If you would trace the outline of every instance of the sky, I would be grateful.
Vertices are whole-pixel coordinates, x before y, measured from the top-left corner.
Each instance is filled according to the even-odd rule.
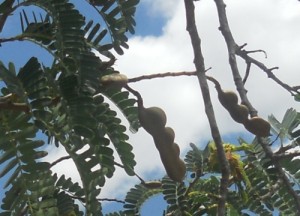
[[[236,42],[240,45],[247,43],[246,50],[264,49],[267,53],[268,59],[261,52],[250,55],[261,61],[268,67],[279,67],[274,74],[279,78],[292,86],[299,85],[300,28],[300,3],[296,0],[249,0],[245,1],[233,0],[227,0],[227,14],[231,30]],[[137,10],[136,19],[137,23],[136,34],[129,39],[129,48],[123,56],[117,56],[115,68],[130,78],[142,75],[169,72],[194,71],[193,56],[189,35],[186,30],[185,11],[182,0],[142,0]],[[202,149],[211,138],[210,131],[198,82],[195,77],[176,77],[141,81],[129,85],[141,93],[146,107],[155,106],[163,108],[167,115],[167,125],[175,130],[175,142],[179,144],[182,158],[189,149],[189,143],[194,143]],[[206,68],[211,68],[207,73],[221,82],[223,89],[235,90],[228,61],[228,57],[225,42],[218,28],[219,26],[216,7],[213,0],[195,1],[196,11],[196,21],[202,45]],[[288,92],[279,86],[264,73],[252,65],[250,75],[245,86],[248,91],[248,97],[260,116],[266,119],[272,113],[280,120],[288,108],[293,107],[299,110],[299,103],[295,102]],[[135,135],[128,131],[129,141],[133,146],[137,164],[135,171],[146,180],[160,179],[165,173],[151,136],[141,129]],[[236,137],[240,136],[251,142],[252,136],[242,126],[234,122],[226,111],[218,102],[214,86],[209,84],[217,122],[225,142],[236,142]],[[118,169],[113,178],[109,179],[101,194],[101,198],[124,198],[124,194],[140,180],[126,176],[125,172]],[[26,56],[46,54],[38,48],[26,42],[16,44],[3,44],[0,48],[0,60],[5,62],[14,60],[16,55],[23,54],[17,64],[21,65],[26,62]],[[54,172],[64,173],[75,181],[80,181],[79,177],[75,174],[72,162],[68,160],[53,168]],[[154,200],[155,208],[147,202],[141,216],[162,215],[159,206],[163,206],[163,200],[159,197]],[[49,145],[49,161],[53,161],[67,154],[60,149],[54,149]],[[105,211],[116,210],[122,206],[113,204],[104,204]],[[245,62],[237,57],[240,71],[243,77],[245,70]],[[81,7],[87,16],[93,16],[92,12]],[[49,56],[44,56],[42,61],[48,62]],[[9,25],[4,30],[11,30]],[[128,126],[128,122],[124,121],[124,125]]]

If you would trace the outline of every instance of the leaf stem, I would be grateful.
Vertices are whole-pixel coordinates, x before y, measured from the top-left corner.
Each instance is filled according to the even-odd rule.
[[[132,170],[135,176],[140,180],[142,184],[146,184],[145,180],[141,177],[133,170]],[[115,165],[120,167],[124,169],[124,166],[121,164],[117,162],[114,162]]]
[[[71,159],[71,156],[64,156],[60,158],[50,164],[50,167],[52,167],[61,162],[65,160]]]

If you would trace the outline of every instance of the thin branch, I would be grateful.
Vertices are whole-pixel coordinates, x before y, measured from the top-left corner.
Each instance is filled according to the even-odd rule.
[[[287,146],[283,146],[279,148],[280,149],[273,154],[278,155],[282,153],[286,153],[286,151],[287,151],[295,147],[296,146],[290,145],[285,145]]]
[[[242,100],[242,103],[246,105],[248,108],[252,117],[257,115],[257,111],[252,105],[248,99],[247,95],[247,91],[244,87],[244,85],[237,65],[236,54],[236,50],[241,48],[235,42],[230,29],[227,17],[225,8],[226,6],[223,0],[215,0],[215,3],[217,8],[220,26],[219,28],[225,40],[227,47],[229,58],[229,62],[236,87],[239,93]]]
[[[139,92],[137,91],[136,91],[127,85],[124,87],[124,88],[128,90],[130,92],[137,97],[137,102],[139,107],[142,107],[143,105],[143,99]]]
[[[276,159],[281,159],[292,158],[298,156],[300,156],[300,151],[295,151],[293,152],[289,152],[278,154],[275,153],[273,157]]]
[[[97,198],[98,201],[105,201],[116,202],[124,204],[126,203],[125,201],[113,198]],[[74,199],[76,199],[84,203],[85,203],[85,199],[86,201],[85,197],[76,196],[69,194],[70,197]]]
[[[278,133],[278,134],[274,140],[268,145],[271,146],[279,139],[280,135],[280,133]]]
[[[252,53],[262,52],[264,54],[265,58],[267,58],[267,54],[266,51],[260,49],[256,50],[246,51],[247,54]]]
[[[265,58],[267,58],[267,54],[266,51],[259,49],[258,50],[254,50],[246,51],[248,53],[253,53],[262,52],[264,54]],[[247,45],[247,43],[246,43],[242,45],[238,48],[240,49],[244,49]]]
[[[46,47],[47,46],[42,46],[42,44],[32,39],[32,37],[37,36],[38,36],[42,39],[43,39],[51,40],[52,38],[53,37],[44,35],[40,34],[32,33],[27,33],[23,32],[22,34],[12,37],[8,38],[0,38],[0,43],[10,42],[19,41],[23,41],[27,40],[32,42],[42,47],[43,48],[47,49],[47,51],[53,55],[54,55],[51,50]]]
[[[222,140],[219,131],[216,121],[212,104],[210,96],[209,88],[205,74],[205,66],[201,48],[201,41],[197,31],[197,28],[195,22],[195,9],[194,5],[193,0],[185,0],[185,4],[187,25],[186,29],[190,36],[191,41],[194,54],[194,62],[197,72],[197,76],[200,86],[205,107],[205,111],[208,118],[212,136],[216,145],[217,149],[217,155],[221,165],[221,170],[222,176],[220,186],[220,196],[218,204],[218,215],[223,216],[226,212],[226,208],[225,206],[227,197],[229,177],[230,173],[230,169],[229,164],[226,158],[225,152],[222,144]]]
[[[215,86],[221,88],[220,83],[214,78],[210,76],[206,76],[206,79],[212,82],[212,84],[213,82]]]
[[[250,53],[255,53],[260,52],[264,53],[265,58],[267,58],[267,54],[266,51],[259,49],[257,50],[245,51],[249,54]]]
[[[248,78],[250,73],[251,63],[249,62],[247,62],[247,65],[245,75],[243,79],[243,84],[245,85],[246,82]]]
[[[242,58],[247,62],[249,62],[257,66],[258,67],[268,75],[268,78],[270,78],[274,80],[274,81],[285,89],[289,92],[294,96],[295,94],[300,93],[299,89],[295,88],[297,87],[292,87],[287,84],[283,82],[278,78],[276,77],[272,71],[276,69],[278,69],[278,67],[268,68],[262,63],[259,61],[249,56],[248,55],[248,51],[243,50],[241,49],[237,49],[236,52],[236,54]]]
[[[7,42],[22,41],[25,39],[21,37],[12,37],[10,38],[0,38],[0,44],[3,43]]]
[[[30,109],[29,108],[27,104],[23,103],[13,103],[9,101],[7,102],[0,102],[0,109],[6,109],[16,111],[22,111],[26,113],[28,113]]]
[[[188,72],[184,71],[182,72],[168,72],[155,74],[139,76],[139,77],[130,78],[128,79],[128,83],[133,82],[137,82],[143,80],[147,80],[157,78],[171,77],[184,76],[194,76],[198,74],[194,71],[192,72]]]
[[[71,159],[71,156],[67,155],[69,156],[64,156],[58,159],[50,164],[50,167],[52,167],[61,162],[68,159]]]
[[[262,138],[258,137],[258,140],[264,150],[265,153],[268,158],[270,158],[276,170],[277,170],[278,178],[281,179],[281,180],[283,184],[286,188],[289,194],[293,197],[298,213],[300,213],[300,198],[296,192],[293,188],[292,184],[290,183],[289,179],[286,175],[284,170],[280,163],[280,161],[275,157],[274,157],[275,155],[270,147]]]
[[[291,88],[295,89],[296,91],[300,90],[300,86],[295,86]]]
[[[100,198],[96,200],[101,201],[103,201],[116,202],[124,204],[127,203],[125,201],[116,199],[108,198]]]
[[[134,170],[132,170],[135,176],[140,180],[142,184],[146,184],[145,180],[140,177]],[[117,162],[114,162],[115,165],[120,167],[124,169],[124,166],[121,164]]]

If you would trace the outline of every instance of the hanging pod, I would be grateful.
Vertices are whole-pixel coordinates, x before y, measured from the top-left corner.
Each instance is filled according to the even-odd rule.
[[[257,136],[262,137],[266,137],[271,135],[270,132],[271,126],[268,122],[263,119],[259,117],[253,117],[245,122],[244,125],[247,130]]]
[[[148,108],[140,107],[139,105],[138,110],[139,111],[138,113],[141,126],[150,134],[153,136],[158,135],[156,134],[161,134],[161,132],[164,128],[166,124],[166,120],[167,120],[165,112],[160,108],[158,107],[152,107]]]
[[[220,102],[223,106],[225,108],[228,110],[229,110],[233,107],[237,105],[238,101],[238,96],[232,91],[223,91],[219,86],[217,89],[218,94],[218,98]]]
[[[230,114],[233,120],[237,121],[236,122],[244,124],[248,119],[249,110],[248,109],[245,105],[241,104],[242,105],[236,105],[230,108],[229,111]]]

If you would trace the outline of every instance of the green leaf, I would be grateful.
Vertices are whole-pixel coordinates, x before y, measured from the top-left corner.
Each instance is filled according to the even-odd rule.
[[[300,102],[300,93],[299,93],[295,95],[294,98],[295,101]]]
[[[19,162],[17,158],[13,158],[15,159],[10,160],[8,164],[4,165],[6,166],[1,169],[3,170],[0,170],[0,178],[4,177],[7,173],[14,169],[14,167],[18,165]]]
[[[15,134],[14,139],[19,140],[27,138],[33,138],[35,137],[38,130],[32,123],[31,125]]]

